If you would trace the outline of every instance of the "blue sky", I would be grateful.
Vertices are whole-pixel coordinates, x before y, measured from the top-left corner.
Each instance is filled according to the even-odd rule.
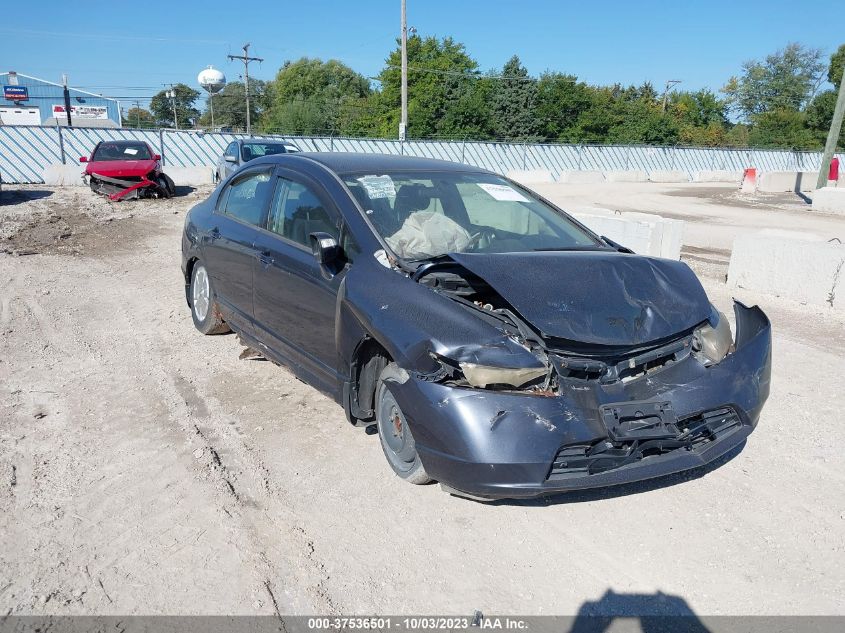
[[[304,56],[339,59],[367,76],[377,75],[399,32],[399,0],[255,0],[251,2],[176,0],[166,3],[119,3],[90,0],[84,3],[43,0],[36,3],[7,3],[0,18],[0,67],[57,82],[65,72],[74,86],[123,98],[148,98],[168,82],[196,83],[196,74],[209,63],[222,70],[230,80],[239,78],[243,65],[226,60],[227,53],[238,54],[244,42],[252,42],[251,55],[266,58],[264,63],[249,66],[252,76],[271,79],[284,60]],[[721,87],[746,59],[759,58],[792,40],[823,49],[827,56],[845,41],[845,17],[841,4],[831,14],[829,2],[742,1],[674,2],[638,1],[571,2],[564,0],[408,0],[408,22],[422,35],[451,36],[464,44],[483,69],[500,68],[511,55],[518,54],[532,75],[548,69],[572,73],[594,84],[651,82],[660,90],[667,79],[683,79],[680,88]],[[128,17],[137,10],[136,24]]]

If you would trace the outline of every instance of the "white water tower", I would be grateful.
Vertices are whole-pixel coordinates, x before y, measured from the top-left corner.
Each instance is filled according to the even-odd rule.
[[[226,78],[222,72],[210,65],[198,74],[197,79],[200,86],[209,93],[209,101],[211,116],[211,123],[212,129],[214,128],[213,95],[222,90],[226,83]]]

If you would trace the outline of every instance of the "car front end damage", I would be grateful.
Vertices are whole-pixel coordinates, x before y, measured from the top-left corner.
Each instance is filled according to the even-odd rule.
[[[153,173],[149,174],[124,176],[117,178],[102,173],[92,172],[86,174],[89,185],[94,192],[108,197],[113,201],[124,199],[153,198],[168,198],[172,196],[173,187],[168,178],[162,174],[157,176]]]
[[[452,259],[410,274],[415,280],[460,305],[502,333],[501,342],[455,346],[432,340],[425,359],[388,386],[401,403],[427,473],[452,493],[484,499],[528,497],[635,482],[704,466],[741,445],[755,427],[770,389],[771,335],[769,319],[759,308],[734,303],[736,336],[732,337],[728,320],[708,302],[704,320],[691,308],[684,327],[671,335],[623,345],[605,327],[605,344],[576,342],[545,334],[527,319],[487,283]],[[648,321],[625,318],[618,322],[632,341],[659,332],[664,334],[683,322],[670,313],[688,293],[677,291],[670,302],[631,300],[635,290],[630,279],[621,279],[620,293],[628,303],[614,306],[616,313],[648,303],[655,309],[651,328],[639,335],[627,326]],[[649,262],[655,277],[671,281],[670,263],[631,255],[619,265],[623,267],[637,260]],[[589,260],[591,270],[601,270],[601,255]],[[592,320],[593,331],[602,334],[604,320]],[[578,329],[577,316],[571,315],[567,328]],[[534,304],[544,302],[544,296],[535,296]]]
[[[598,360],[607,369],[590,374],[577,370],[561,375],[561,355],[551,351],[547,379],[527,389],[473,387],[451,380],[408,372],[407,380],[390,385],[397,399],[402,402],[428,475],[457,492],[484,498],[515,498],[629,483],[703,466],[741,444],[754,428],[769,393],[771,358],[770,322],[759,308],[735,304],[737,330],[734,349],[718,363],[706,365],[692,348],[693,334],[663,348],[667,353],[654,359],[649,353],[630,356],[614,366]],[[619,377],[618,364],[630,369],[630,377]]]

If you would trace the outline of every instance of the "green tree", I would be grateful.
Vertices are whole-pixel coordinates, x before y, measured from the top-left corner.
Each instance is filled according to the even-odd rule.
[[[244,83],[239,81],[229,82],[219,93],[213,96],[214,104],[214,126],[242,130],[246,129],[246,99]],[[267,105],[267,82],[250,78],[250,116],[252,125],[258,127]],[[211,114],[209,102],[207,99],[205,109],[199,121],[200,126],[207,127],[211,125]]]
[[[838,49],[831,57],[830,64],[828,70],[828,80],[837,90],[840,84],[843,72],[843,67],[845,67],[845,43],[838,48]]]
[[[748,61],[743,64],[743,74],[738,78],[733,76],[723,89],[730,106],[744,118],[749,119],[755,115],[776,110],[783,111],[788,110],[799,111],[808,103],[819,86],[824,68],[819,50],[796,43],[789,43],[785,48],[767,56],[763,61],[756,60]]]
[[[134,107],[129,109],[123,117],[123,121],[124,127],[143,128],[151,128],[155,127],[155,120],[151,112],[143,108],[138,107]]]
[[[583,82],[578,82],[576,76],[553,72],[545,72],[539,79],[537,85],[536,114],[542,135],[546,140],[553,141],[576,142],[581,140],[583,117],[596,101],[596,91]]]
[[[463,45],[448,37],[440,40],[434,37],[415,36],[409,37],[407,46],[409,74],[408,81],[408,136],[417,138],[443,135],[459,137],[478,128],[479,118],[484,118],[481,110],[468,117],[467,109],[483,95],[486,88],[482,85],[473,85],[480,77],[477,62],[467,54]],[[381,86],[380,103],[382,110],[378,132],[386,136],[395,137],[398,132],[401,104],[401,50],[398,45],[387,57],[385,66],[379,76]],[[456,107],[459,111],[450,113],[451,109]]]
[[[200,112],[194,105],[201,93],[184,84],[180,83],[171,87],[175,94],[175,99],[168,98],[166,94],[171,88],[163,90],[153,96],[150,102],[150,109],[156,121],[157,125],[165,127],[175,127],[174,114],[174,100],[178,122],[178,127],[183,128],[193,127],[199,120]]]
[[[824,145],[831,125],[837,96],[837,92],[833,90],[827,90],[817,95],[805,110],[805,121],[807,126],[812,132],[814,137],[819,145]],[[841,131],[838,143],[839,146],[845,146],[845,127]]]
[[[712,124],[727,125],[727,104],[710,90],[705,88],[694,92],[673,92],[669,100],[669,112],[681,123],[692,126],[706,127]]]
[[[302,58],[294,62],[286,61],[268,88],[269,109],[262,125],[264,129],[275,132],[313,134],[347,132],[340,127],[357,118],[350,111],[369,107],[368,97],[372,94],[369,81],[346,65],[336,60],[323,61],[318,59]]]
[[[818,144],[811,130],[807,128],[805,114],[792,109],[780,108],[756,114],[752,118],[753,124],[749,132],[749,144],[753,147],[774,147],[804,149],[817,147]]]
[[[616,107],[620,121],[609,129],[607,135],[607,141],[613,143],[636,143],[666,145],[677,144],[680,134],[678,125],[671,117],[662,113],[660,108],[655,101],[647,96],[633,101],[620,100],[616,102]]]
[[[522,64],[518,56],[514,55],[505,64],[502,70],[502,78],[498,80],[492,94],[491,107],[493,134],[498,138],[509,138],[524,140],[536,140],[540,132],[540,126],[536,111],[538,89],[537,81],[529,76],[527,70]]]

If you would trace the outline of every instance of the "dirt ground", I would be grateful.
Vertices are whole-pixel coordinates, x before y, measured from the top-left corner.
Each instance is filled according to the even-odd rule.
[[[607,612],[641,598],[641,612],[671,613],[679,603],[699,614],[845,614],[845,458],[837,442],[845,403],[845,319],[826,311],[742,291],[737,297],[762,306],[774,323],[773,391],[758,428],[742,451],[707,471],[609,491],[562,496],[540,501],[484,504],[450,496],[435,485],[414,488],[391,474],[376,437],[348,424],[340,407],[271,362],[238,359],[242,348],[234,336],[202,337],[193,327],[184,297],[179,238],[186,210],[210,190],[183,191],[178,199],[108,203],[83,188],[5,187],[0,208],[0,614],[118,614],[471,613],[574,614],[588,600]],[[697,191],[695,186],[632,185],[593,192],[596,205],[629,204],[641,211],[674,209],[681,215],[704,214],[689,221],[692,248],[729,252],[731,231],[782,223],[798,227],[818,222],[800,209],[746,205],[726,191]],[[731,302],[721,269],[691,258],[714,302],[725,310]],[[845,220],[822,219],[823,227],[845,233]],[[572,192],[564,201],[586,201],[589,194]]]

